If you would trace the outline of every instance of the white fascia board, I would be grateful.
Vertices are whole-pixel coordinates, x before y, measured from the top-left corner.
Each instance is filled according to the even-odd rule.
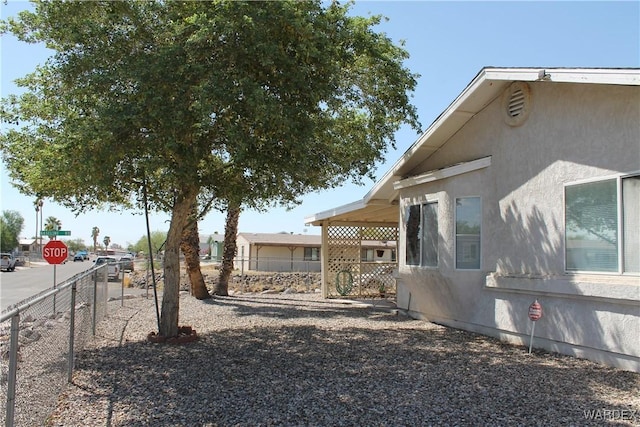
[[[367,206],[364,200],[359,200],[354,202],[337,207],[332,209],[317,213],[304,219],[305,224],[310,224],[314,222],[323,220],[331,218],[335,216],[340,215],[361,209]]]
[[[636,68],[623,68],[619,69],[603,68],[541,68],[508,68],[504,69],[496,68],[488,68],[483,71],[484,79],[489,80],[524,81],[544,81],[568,83],[583,83],[602,84],[625,85],[640,85],[640,69]]]
[[[432,171],[402,180],[398,181],[394,183],[394,189],[397,190],[443,179],[448,178],[466,173],[487,167],[491,165],[491,156],[483,158]]]

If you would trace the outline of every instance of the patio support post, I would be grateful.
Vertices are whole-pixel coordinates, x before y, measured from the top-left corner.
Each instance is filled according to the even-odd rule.
[[[329,261],[328,228],[329,226],[327,221],[323,221],[322,225],[321,240],[322,238],[321,249],[321,291],[322,298],[328,298],[328,290],[329,282],[328,278],[329,270]]]

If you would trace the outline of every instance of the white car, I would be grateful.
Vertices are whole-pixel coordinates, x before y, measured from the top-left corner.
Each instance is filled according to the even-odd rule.
[[[108,270],[108,278],[110,279],[119,280],[120,270],[119,261],[115,257],[107,256],[98,256],[94,261],[96,266],[104,264],[108,264],[107,268]]]
[[[17,260],[16,259],[12,254],[8,253],[1,253],[0,256],[1,259],[0,270],[9,271],[14,271],[15,269]]]

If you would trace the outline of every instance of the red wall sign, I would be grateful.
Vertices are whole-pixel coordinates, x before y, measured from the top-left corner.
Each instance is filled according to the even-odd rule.
[[[43,248],[43,258],[50,264],[60,264],[64,262],[68,257],[68,248],[62,241],[58,240],[50,240]]]
[[[530,320],[535,322],[535,321],[539,320],[542,316],[542,307],[539,302],[536,299],[529,307],[529,311],[528,313]]]

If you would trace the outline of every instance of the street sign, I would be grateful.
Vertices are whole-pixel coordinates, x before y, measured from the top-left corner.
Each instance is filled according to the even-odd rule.
[[[43,230],[39,233],[44,236],[70,236],[71,232],[67,230]]]
[[[60,264],[64,262],[68,257],[68,248],[62,241],[58,240],[51,240],[44,246],[43,251],[43,258],[50,264]]]

